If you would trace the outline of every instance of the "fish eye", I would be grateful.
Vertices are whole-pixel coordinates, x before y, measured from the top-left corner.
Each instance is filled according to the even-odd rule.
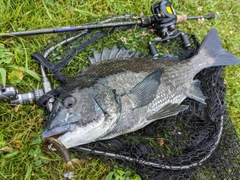
[[[69,108],[73,107],[74,106],[76,101],[75,98],[71,97],[66,97],[63,101],[63,106],[68,109]]]

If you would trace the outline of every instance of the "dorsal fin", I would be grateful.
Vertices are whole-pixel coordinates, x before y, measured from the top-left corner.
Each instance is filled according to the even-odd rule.
[[[95,49],[94,52],[94,57],[88,57],[91,63],[92,64],[93,64],[106,60],[114,59],[119,58],[132,58],[130,57],[137,58],[151,57],[140,52],[134,52],[130,50],[126,50],[125,48],[118,49],[116,45],[115,44],[111,50],[110,50],[104,47],[102,53],[98,53]]]

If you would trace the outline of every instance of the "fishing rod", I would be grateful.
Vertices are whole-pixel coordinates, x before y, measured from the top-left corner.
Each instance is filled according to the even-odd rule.
[[[154,29],[158,31],[158,35],[163,38],[170,34],[171,36],[172,31],[176,29],[175,25],[177,24],[175,23],[181,23],[190,20],[203,19],[201,18],[208,19],[213,19],[215,18],[215,14],[210,14],[203,16],[192,16],[180,15],[176,15],[175,11],[172,6],[170,2],[166,0],[155,3],[151,8],[153,16],[144,18],[133,17],[134,21],[112,22],[108,22],[115,19],[114,18],[109,20],[109,21],[103,21],[102,23],[96,24],[81,25],[77,26],[72,26],[52,28],[32,30],[23,31],[15,32],[7,32],[0,34],[1,37],[22,36],[37,35],[39,34],[58,33],[86,30],[93,30],[105,28],[111,28],[116,27],[127,26],[138,25],[142,27],[147,27],[151,26]],[[124,15],[126,16],[121,16],[117,18],[119,19],[128,18],[132,16],[130,15]],[[166,39],[162,41],[169,40],[169,38],[164,38]]]
[[[125,22],[115,22],[111,23],[95,24],[91,25],[73,26],[64,27],[52,28],[43,29],[33,30],[24,31],[14,32],[6,32],[0,35],[1,37],[18,36],[24,36],[35,35],[53,33],[58,33],[76,31],[93,29],[97,29],[113,27],[127,26],[138,25],[143,27],[153,25],[153,27],[156,22],[154,18],[153,20],[151,16],[150,18],[139,18],[137,22],[133,21]],[[200,16],[191,16],[181,15],[177,15],[177,23],[185,22],[187,20],[192,20],[205,18],[203,19],[211,19],[215,18],[215,14],[208,14],[210,15]]]
[[[108,28],[124,26],[129,26],[137,24],[134,22],[114,22],[112,23],[96,24],[88,25],[74,26],[62,27],[54,28],[42,29],[25,31],[15,32],[11,32],[5,33],[1,35],[2,37],[17,36],[25,36],[42,34],[55,33],[69,32],[74,31],[88,30],[95,29],[93,30],[104,28]]]
[[[125,26],[140,25],[138,26],[144,27],[152,25],[154,27],[156,22],[157,22],[154,18],[150,17],[146,18],[140,18],[136,21],[138,22],[133,21],[117,22],[108,23],[96,24],[89,25],[73,26],[61,27],[53,28],[41,29],[24,31],[14,32],[7,32],[0,34],[1,37],[21,36],[37,35],[41,34],[58,33],[68,32],[75,31],[88,30],[95,29],[93,30],[104,28],[108,28]],[[210,15],[200,16],[195,16],[177,15],[176,17],[177,23],[185,22],[187,20],[193,20],[201,18],[207,19],[211,19],[215,18],[215,14],[208,14]]]
[[[32,30],[15,32],[8,32],[0,34],[1,37],[5,37],[24,36],[44,34],[53,33],[58,33],[78,31],[88,30],[88,31],[107,28],[111,28],[127,26],[132,26],[137,25],[141,27],[150,27],[154,29],[155,33],[159,38],[149,41],[149,48],[151,55],[155,58],[161,57],[160,56],[154,45],[155,43],[166,42],[176,38],[180,37],[184,47],[189,48],[191,44],[185,33],[177,30],[176,25],[178,23],[182,23],[188,20],[205,19],[213,19],[216,17],[215,14],[211,14],[199,16],[195,16],[177,15],[171,3],[167,0],[163,0],[156,3],[152,5],[151,9],[153,16],[149,17],[140,18],[136,16],[128,15],[119,16],[108,19],[98,24],[92,24],[76,26],[72,26],[52,28]],[[133,19],[132,21],[110,22],[117,19]]]
[[[3,33],[0,35],[1,37],[18,36],[25,36],[42,34],[55,33],[60,33],[67,32],[84,30],[95,29],[118,27],[123,26],[127,26],[138,25],[142,27],[144,27],[152,25],[154,29],[156,22],[157,24],[159,20],[156,21],[156,19],[152,17],[148,17],[146,18],[140,18],[136,21],[138,22],[133,21],[117,22],[108,23],[96,24],[87,25],[75,26],[60,27],[54,28],[41,29],[24,31],[14,32],[7,32]],[[209,15],[201,16],[195,16],[177,15],[175,18],[177,23],[181,23],[187,21],[187,20],[191,20],[202,19],[202,18],[207,19],[213,19],[215,18],[215,14],[207,14]]]

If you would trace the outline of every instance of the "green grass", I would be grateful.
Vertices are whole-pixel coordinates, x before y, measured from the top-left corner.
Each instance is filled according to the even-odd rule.
[[[0,102],[0,179],[63,179],[63,174],[65,171],[64,164],[60,157],[56,155],[47,154],[40,151],[42,145],[41,136],[43,128],[43,122],[44,112],[35,105],[24,106],[20,105],[9,105],[8,102]],[[116,1],[110,0],[90,0],[86,1],[68,0],[34,0],[30,1],[16,0],[0,0],[0,32],[25,30],[75,25],[80,25],[100,16],[130,14],[135,14],[139,15],[142,11],[146,15],[151,15],[150,8],[155,1],[149,0],[140,0],[136,1],[128,0],[120,0]],[[240,20],[240,8],[239,1],[233,0],[216,0],[218,1],[207,0],[203,1],[199,0],[194,1],[186,0],[173,0],[172,2],[175,9],[178,14],[196,15],[204,15],[212,12],[217,14],[216,20],[205,20],[203,24],[198,23],[198,21],[190,21],[177,26],[185,32],[194,33],[202,40],[208,30],[214,27],[218,29],[224,48],[231,52],[240,58],[239,44],[240,40],[239,22]],[[32,91],[41,88],[40,73],[40,69],[37,63],[30,58],[31,54],[46,45],[52,35],[42,35],[19,38],[0,38],[0,82],[17,87],[20,93]],[[227,93],[226,99],[229,113],[240,136],[240,129],[240,65],[233,67],[227,67],[225,74]],[[135,178],[134,174],[130,175],[112,168],[95,159],[87,159],[85,163],[74,172],[74,179],[101,179],[123,177],[127,177]],[[141,47],[145,42],[137,36],[126,37],[128,42],[137,49],[141,49]],[[81,63],[77,62],[71,63],[71,67],[75,67],[72,75],[83,69],[86,64],[87,59],[80,58]],[[113,44],[117,40],[112,37],[109,41]],[[119,42],[121,37],[117,37]]]

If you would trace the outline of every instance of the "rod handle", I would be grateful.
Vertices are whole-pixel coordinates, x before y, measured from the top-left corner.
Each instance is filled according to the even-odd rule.
[[[177,15],[177,21],[175,22],[180,23],[187,21],[187,16],[185,15]]]
[[[189,20],[194,20],[203,18],[206,19],[213,19],[217,16],[213,13],[211,14],[210,14],[202,16],[191,16],[181,15],[177,15],[177,23],[181,23],[186,21]]]

